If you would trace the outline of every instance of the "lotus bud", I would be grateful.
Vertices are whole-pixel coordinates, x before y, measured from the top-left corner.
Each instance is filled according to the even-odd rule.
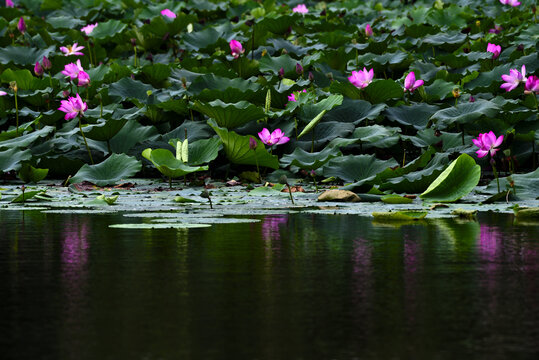
[[[285,71],[284,73],[284,69],[285,68],[281,67],[278,73],[279,77],[282,78],[284,77]]]
[[[521,53],[524,49],[524,45],[523,44],[519,44],[517,47],[517,51],[521,51]]]
[[[11,81],[10,84],[10,88],[15,92],[19,91],[18,90],[17,82],[15,81]]]
[[[41,77],[42,76],[44,72],[42,67],[38,61],[35,64],[34,71],[35,75],[39,77]]]
[[[185,77],[183,77],[181,78],[182,86],[182,87],[186,89],[187,87],[187,81]]]
[[[493,166],[495,166],[496,162],[495,162],[494,158],[491,158],[490,160],[490,164]]]
[[[50,60],[45,56],[44,56],[42,61],[42,65],[43,69],[48,70],[52,68],[52,64]]]
[[[17,27],[19,31],[23,34],[25,33],[26,29],[26,25],[24,20],[22,16],[19,20]]]
[[[470,102],[475,102],[475,98],[472,96],[470,96],[469,101]]]
[[[314,81],[314,77],[313,73],[309,71],[308,76],[309,81],[312,82]]]
[[[249,146],[251,150],[255,150],[257,146],[257,143],[255,138],[251,137],[249,139]]]
[[[130,41],[132,46],[135,47],[136,45],[136,39],[135,38],[131,38]]]
[[[460,89],[456,88],[455,87],[452,91],[453,97],[455,98],[459,98],[460,96]]]
[[[299,63],[297,63],[296,66],[296,73],[300,75],[303,74],[303,68],[301,64]]]
[[[282,175],[279,179],[279,183],[284,184],[288,184],[288,180],[286,176],[287,175]]]
[[[365,28],[365,34],[368,38],[369,37],[373,35],[373,31],[371,25],[369,24],[367,24]]]
[[[65,90],[62,92],[62,96],[65,98],[69,96],[70,94],[71,93],[67,90]]]

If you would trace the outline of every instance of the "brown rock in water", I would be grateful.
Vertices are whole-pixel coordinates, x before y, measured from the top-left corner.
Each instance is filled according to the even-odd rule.
[[[345,202],[357,202],[361,201],[359,196],[352,191],[344,190],[327,190],[318,197],[318,201],[322,201]]]

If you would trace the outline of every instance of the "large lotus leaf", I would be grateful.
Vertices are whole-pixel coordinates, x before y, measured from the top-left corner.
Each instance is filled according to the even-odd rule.
[[[400,64],[400,67],[407,68],[410,63],[408,59],[408,54],[402,51],[398,51],[393,53],[388,52],[381,55],[378,55],[370,53],[358,56],[358,58],[354,62],[354,71],[359,66],[363,67],[364,66],[378,65],[378,68],[381,69],[387,64],[391,65]]]
[[[308,152],[300,148],[296,148],[291,154],[286,155],[281,158],[281,165],[285,167],[290,165],[298,167],[305,170],[313,170],[317,169],[326,163],[331,159],[343,155],[337,147],[328,147],[319,152]]]
[[[462,154],[447,167],[431,184],[420,196],[423,200],[435,202],[453,202],[470,193],[478,184],[481,174],[481,167],[477,164],[473,158],[466,154]]]
[[[112,69],[108,66],[103,64],[98,66],[85,70],[88,74],[89,75],[91,80],[92,86],[98,82],[104,81],[103,80],[105,76]]]
[[[4,151],[0,151],[0,171],[5,172],[13,170],[18,170],[22,167],[22,162],[30,160],[32,157],[31,151],[29,149],[23,150],[13,147],[8,150]]]
[[[9,68],[2,72],[1,78],[2,82],[10,84],[9,83],[16,80],[17,86],[19,90],[33,90],[34,78],[32,74],[29,70],[23,69],[25,70],[17,70],[13,71],[13,70]]]
[[[362,97],[362,90],[358,89],[357,87],[353,85],[349,82],[345,82],[333,81],[330,86],[330,91],[333,93],[339,93],[351,99],[361,99]]]
[[[156,104],[158,108],[160,108],[166,111],[173,111],[178,114],[185,115],[188,111],[188,102],[184,99],[176,99],[172,100],[173,99]]]
[[[455,49],[458,45],[463,43],[466,39],[466,35],[461,33],[460,31],[453,31],[449,32],[442,32],[432,35],[428,35],[423,38],[423,44],[433,45],[438,46],[444,45],[443,46],[448,49]]]
[[[195,79],[189,87],[188,90],[193,94],[197,95],[197,98],[202,101],[211,101],[218,98],[226,102],[230,103],[244,100],[248,101],[258,93],[260,89],[260,85],[250,81],[238,78],[232,79],[217,76],[213,74],[205,74]]]
[[[436,148],[430,147],[419,156],[407,164],[403,167],[389,168],[382,172],[378,174],[377,178],[382,182],[390,178],[399,177],[424,167],[428,164],[432,157],[432,155],[436,153]]]
[[[256,138],[257,146],[254,151],[250,149],[250,139],[255,137],[249,136],[242,136],[232,131],[219,127],[215,122],[210,119],[208,123],[215,131],[223,143],[226,155],[229,161],[235,164],[255,165],[264,166],[275,169],[279,169],[279,162],[277,156],[268,153],[264,144]]]
[[[396,127],[386,127],[378,125],[369,126],[361,127],[356,128],[352,136],[358,139],[362,143],[364,148],[366,144],[373,147],[380,148],[386,148],[390,147],[394,145],[398,142],[400,138],[399,134],[401,131],[401,129]]]
[[[393,80],[390,79],[386,80],[381,80],[375,81],[370,84],[364,89],[366,93],[367,97],[371,103],[383,103],[390,99],[395,98],[402,98],[404,94],[402,85],[401,85]]]
[[[456,86],[455,84],[441,79],[436,79],[433,83],[429,85],[424,87],[428,100],[443,100],[451,94],[452,97],[452,91]]]
[[[478,77],[464,85],[464,89],[469,89],[473,91],[477,91],[485,89],[498,89],[502,82],[501,76],[504,74],[509,74],[509,71],[512,66],[509,64],[504,64],[494,68],[490,71],[481,72]]]
[[[144,76],[144,80],[156,87],[161,87],[171,74],[171,70],[170,66],[164,64],[154,63],[155,64],[145,66],[141,69]]]
[[[28,183],[32,182],[33,183],[37,183],[42,180],[47,176],[49,169],[43,169],[34,167],[29,164],[23,164],[21,169],[18,174],[18,176],[23,182]]]
[[[371,120],[377,118],[379,114],[383,111],[386,106],[385,104],[381,104],[373,105],[366,101],[362,100],[353,100],[346,97],[341,105],[331,110],[324,116],[324,120],[328,121],[345,122],[351,122],[357,125],[364,120],[367,119]]]
[[[199,165],[204,164],[216,159],[220,150],[222,149],[222,141],[218,138],[210,138],[196,141],[188,143],[188,157],[187,165]],[[176,144],[179,139],[171,139],[170,142],[176,149]]]
[[[68,15],[58,15],[56,16],[51,16],[47,17],[47,23],[51,25],[54,29],[72,29],[84,26],[86,23],[81,20]]]
[[[21,65],[35,65],[36,62],[42,60],[44,55],[45,56],[49,57],[51,52],[55,50],[56,46],[53,45],[47,48],[43,49],[32,47],[12,46],[0,47],[0,63],[4,64],[8,64],[10,62]]]
[[[430,162],[421,170],[411,172],[398,177],[389,178],[380,185],[379,189],[383,191],[391,190],[397,193],[419,193],[425,191],[430,185],[440,174],[449,162],[448,155],[445,153],[436,153]]]
[[[526,200],[539,198],[539,167],[535,171],[524,174],[515,174],[509,177],[499,178],[500,188],[501,191],[512,189],[510,185],[511,180],[513,180],[516,194],[514,194],[517,199]],[[494,194],[498,193],[498,189],[496,180],[492,180],[488,185],[486,189],[488,193]]]
[[[154,126],[144,126],[133,120],[129,120],[124,126],[109,142],[113,153],[125,153],[138,143],[154,140],[160,135]]]
[[[215,100],[208,103],[204,103],[199,101],[196,101],[192,108],[215,120],[218,126],[230,129],[247,124],[248,122],[261,119],[265,117],[265,113],[263,109],[246,101],[241,101],[236,103],[230,104],[225,103],[220,100]]]
[[[398,164],[394,159],[386,160],[378,160],[375,155],[359,155],[357,156],[351,155],[331,159],[323,168],[323,175],[327,177],[334,176],[348,182],[356,181],[355,186],[359,186],[369,182],[373,183],[379,173],[387,169],[387,168],[397,166]]]
[[[155,167],[165,176],[169,178],[176,178],[181,177],[193,172],[200,171],[204,171],[208,170],[208,166],[194,167],[185,164],[179,160],[167,149],[157,149],[153,150],[149,148],[142,151],[142,156],[152,162]]]
[[[300,117],[305,121],[310,121],[317,116],[323,111],[328,111],[342,104],[343,99],[343,95],[330,95],[329,97],[322,100],[314,104],[310,104],[308,103],[303,106],[301,110]]]
[[[355,128],[353,124],[349,123],[331,122],[321,122],[311,131],[310,135],[306,136],[301,139],[304,141],[296,141],[296,146],[300,147],[304,149],[311,149],[312,141],[314,137],[315,150],[321,147],[328,142],[338,137],[345,138],[351,134]]]
[[[286,76],[295,73],[296,65],[299,61],[292,59],[289,55],[285,54],[277,57],[264,56],[259,60],[260,72],[270,72],[274,75],[278,74],[281,68],[283,68]]]
[[[99,22],[99,26],[95,27],[90,36],[95,39],[104,39],[117,36],[122,33],[122,31],[128,26],[120,21],[112,19],[104,22]]]
[[[27,148],[39,138],[48,136],[52,132],[54,131],[55,127],[51,126],[44,126],[42,129],[36,130],[22,135],[18,137],[7,140],[0,142],[0,149],[19,147],[22,148]]]
[[[284,39],[268,39],[267,42],[273,45],[275,50],[279,50],[284,49],[289,53],[294,54],[298,56],[302,56],[306,55],[309,51],[314,50],[320,50],[324,48],[324,46],[320,44],[315,45],[307,47],[301,46],[297,46],[288,41]]]
[[[125,77],[118,81],[109,85],[108,92],[109,96],[116,96],[120,97],[121,101],[129,99],[136,99],[144,103],[148,103],[148,97],[149,99],[148,91],[156,91],[152,86],[133,79],[129,77]]]
[[[288,16],[283,16],[270,14],[269,16],[263,17],[257,25],[257,27],[260,27],[275,34],[283,34],[298,20],[296,16],[286,15]]]
[[[411,126],[418,130],[424,129],[426,128],[430,118],[439,108],[437,106],[424,103],[416,103],[409,106],[403,106],[387,108],[385,112],[387,118],[391,120],[407,126]]]
[[[200,31],[184,34],[183,39],[187,48],[190,50],[196,50],[205,49],[214,44],[218,41],[222,34],[213,28],[209,27]]]
[[[101,119],[98,123],[86,126],[83,129],[85,136],[90,139],[100,141],[106,141],[111,139],[121,130],[128,120],[127,119],[113,120],[114,119],[105,120]]]
[[[485,100],[476,100],[478,101],[459,104],[448,108],[437,111],[430,119],[436,121],[437,127],[442,129],[456,123],[467,124],[465,123],[470,123],[482,116],[493,117],[499,112],[500,108],[496,103]]]
[[[205,139],[210,137],[214,135],[212,129],[204,122],[185,121],[182,125],[171,131],[161,136],[161,140],[167,143],[172,139],[176,138],[182,141],[185,140],[185,135],[187,132],[187,138],[192,142],[201,139]]]
[[[142,166],[141,162],[135,158],[124,154],[113,154],[99,164],[91,165],[86,164],[70,179],[70,183],[79,183],[85,181],[91,182],[99,186],[113,185],[120,181],[131,177],[141,170]]]

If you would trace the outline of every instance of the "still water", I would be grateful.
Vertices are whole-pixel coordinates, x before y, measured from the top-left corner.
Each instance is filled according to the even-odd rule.
[[[109,224],[133,221],[120,215],[83,215],[1,211],[0,216],[0,344],[3,359],[468,359],[538,359],[539,351],[539,223],[514,225],[512,216],[481,214],[476,223],[442,219],[398,226],[374,223],[370,218],[346,215],[297,214],[260,216],[261,223],[223,224],[201,229],[155,230],[108,229]]]

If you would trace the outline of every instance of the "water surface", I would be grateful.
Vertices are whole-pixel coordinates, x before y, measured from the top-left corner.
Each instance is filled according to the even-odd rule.
[[[223,224],[201,229],[157,230],[108,229],[109,224],[134,221],[117,214],[93,215],[0,211],[0,286],[2,319],[0,344],[4,358],[13,359],[347,359],[444,359],[467,358],[492,359],[523,358],[536,359],[539,353],[539,224],[514,224],[512,215],[480,215],[478,223],[444,219],[405,224],[378,224],[370,218],[347,215],[293,214],[260,216],[261,223]]]

